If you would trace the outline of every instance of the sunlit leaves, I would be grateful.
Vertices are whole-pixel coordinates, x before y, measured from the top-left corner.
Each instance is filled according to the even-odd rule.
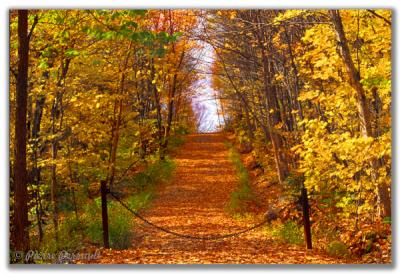
[[[382,49],[390,49],[390,40],[386,37],[391,34],[388,26],[384,27],[382,22],[374,19],[372,24],[370,15],[365,11],[343,11],[342,15],[349,40],[354,42],[350,45],[354,59],[361,73],[361,83],[365,87],[372,111],[376,116],[376,132],[382,136],[375,138],[367,138],[362,136],[359,131],[360,124],[356,94],[353,88],[349,84],[340,55],[335,45],[335,39],[329,25],[318,25],[308,28],[302,38],[302,43],[309,49],[300,56],[300,73],[305,83],[299,97],[302,102],[311,102],[319,106],[323,119],[305,119],[300,123],[305,126],[306,130],[302,137],[303,146],[293,148],[301,157],[300,168],[306,175],[306,184],[309,188],[319,191],[323,188],[327,190],[335,190],[342,189],[344,193],[336,206],[343,208],[344,214],[354,213],[355,209],[352,205],[359,201],[354,199],[355,193],[367,203],[357,209],[359,213],[366,213],[371,209],[374,197],[368,194],[375,194],[379,184],[390,185],[390,175],[381,172],[375,181],[371,182],[372,173],[371,162],[376,158],[381,158],[388,162],[386,167],[390,167],[390,154],[386,148],[390,148],[390,140],[381,138],[390,134],[390,127],[382,126],[390,121],[390,114],[382,110],[390,108],[390,80],[391,64],[390,57],[385,55]],[[381,25],[386,30],[378,33],[369,28],[375,24]],[[315,117],[316,113],[310,112],[310,116]],[[377,109],[373,112],[373,103]],[[382,101],[388,102],[382,105]],[[300,53],[304,50],[299,48]]]
[[[72,49],[68,49],[70,50],[65,51],[65,56],[69,58],[75,57],[80,55],[80,52],[78,50]]]

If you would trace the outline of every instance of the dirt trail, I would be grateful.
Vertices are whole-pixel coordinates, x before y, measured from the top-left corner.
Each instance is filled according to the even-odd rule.
[[[236,221],[224,211],[230,192],[235,188],[237,181],[234,168],[228,157],[228,151],[223,142],[224,138],[222,134],[215,133],[211,134],[194,134],[187,137],[187,141],[179,150],[176,157],[177,168],[174,180],[160,188],[156,198],[153,202],[151,208],[141,214],[156,224],[180,233],[200,236],[219,235],[235,232],[246,228],[252,225],[247,222]],[[339,260],[320,255],[315,251],[307,252],[301,247],[278,244],[267,238],[261,228],[240,236],[216,241],[210,241],[183,239],[165,233],[138,221],[142,225],[135,229],[138,233],[130,250],[102,250],[102,257],[96,263],[184,263],[188,264],[197,263],[223,263],[227,264],[242,263],[337,263]]]

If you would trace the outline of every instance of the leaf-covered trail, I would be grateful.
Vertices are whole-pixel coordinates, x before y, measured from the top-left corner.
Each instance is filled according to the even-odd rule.
[[[161,187],[150,209],[146,210],[142,214],[151,221],[170,230],[185,234],[200,236],[221,235],[242,230],[252,225],[247,222],[234,220],[224,210],[230,194],[237,184],[234,168],[228,157],[228,151],[224,143],[224,135],[217,133],[210,134],[194,134],[187,137],[187,141],[179,150],[176,157],[177,167],[175,176],[172,182]],[[278,244],[268,239],[261,228],[236,237],[213,241],[196,240],[179,238],[165,233],[138,221],[140,225],[135,228],[136,237],[130,250],[101,250],[102,257],[94,262],[103,263],[195,263],[337,263],[338,259],[329,258],[314,251],[306,251],[301,247]]]

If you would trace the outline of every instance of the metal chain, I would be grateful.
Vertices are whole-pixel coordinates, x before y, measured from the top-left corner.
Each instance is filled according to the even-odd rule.
[[[110,191],[110,195],[115,198],[116,202],[117,201],[126,209],[136,217],[138,218],[149,225],[154,227],[158,229],[159,230],[172,235],[183,238],[201,240],[215,240],[233,237],[235,237],[253,230],[260,227],[269,221],[265,219],[261,222],[249,228],[233,233],[221,235],[201,236],[196,236],[185,234],[183,234],[176,232],[170,230],[157,225],[143,217],[137,212],[132,209],[125,203],[114,193]]]

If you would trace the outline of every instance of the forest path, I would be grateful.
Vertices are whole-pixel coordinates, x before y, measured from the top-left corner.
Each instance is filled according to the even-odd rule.
[[[224,211],[230,195],[237,184],[236,172],[233,165],[229,159],[228,150],[224,143],[225,137],[219,133],[209,134],[193,134],[188,136],[184,145],[179,148],[176,157],[177,168],[172,182],[164,185],[158,190],[157,196],[148,210],[141,212],[144,217],[156,224],[176,232],[198,236],[211,236],[233,233],[247,228],[260,221],[237,221]],[[227,264],[242,263],[338,263],[338,259],[331,258],[300,247],[276,243],[263,234],[263,229],[259,228],[236,237],[219,240],[197,240],[181,238],[165,233],[138,220],[139,225],[135,229],[136,237],[130,249],[126,250],[112,250],[102,249],[100,259],[91,262],[104,263],[172,264],[223,263]]]

